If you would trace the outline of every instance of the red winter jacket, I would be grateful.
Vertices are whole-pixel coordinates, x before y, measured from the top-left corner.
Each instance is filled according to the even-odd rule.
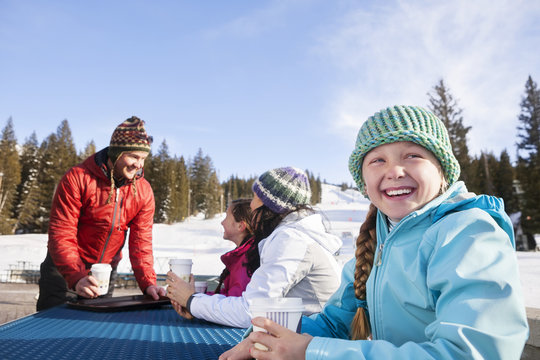
[[[241,296],[243,291],[245,291],[247,285],[251,279],[247,272],[247,268],[243,265],[247,260],[246,253],[253,244],[254,238],[252,237],[243,244],[236,248],[222,255],[221,259],[230,273],[228,277],[224,280],[223,285],[219,293],[226,296]]]
[[[91,265],[95,263],[110,263],[115,269],[122,256],[122,251],[129,226],[129,254],[132,267],[140,289],[144,292],[147,287],[156,284],[156,276],[153,268],[152,229],[155,206],[153,192],[149,183],[141,175],[135,182],[136,192],[131,181],[115,189],[115,193],[107,204],[111,188],[111,182],[106,174],[105,164],[107,157],[107,147],[69,170],[60,181],[53,199],[50,219],[48,249],[56,266],[67,282],[69,288],[73,288],[80,279],[87,275]]]

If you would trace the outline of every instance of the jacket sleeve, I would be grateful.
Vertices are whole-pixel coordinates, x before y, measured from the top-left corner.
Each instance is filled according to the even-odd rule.
[[[263,247],[259,249],[261,256],[261,265],[254,273],[241,297],[226,297],[218,295],[208,296],[197,296],[192,301],[190,310],[195,317],[200,318],[223,325],[246,328],[250,326],[251,317],[249,311],[249,301],[254,298],[269,297],[283,297],[300,279],[297,270],[307,250],[307,243],[296,237],[292,241],[291,236],[301,236],[296,230],[280,230],[266,239]]]
[[[348,339],[350,331],[350,325],[353,318],[359,305],[359,301],[355,298],[354,291],[354,273],[355,259],[353,258],[343,268],[340,286],[334,294],[330,298],[320,313],[313,314],[308,317],[302,316],[302,333],[307,333],[314,336]]]
[[[143,203],[141,208],[129,224],[130,229],[129,240],[129,254],[130,260],[135,277],[141,290],[144,292],[148,286],[156,284],[156,275],[153,266],[152,231],[153,223],[153,219],[155,208],[155,204],[153,192],[148,182],[143,179],[136,185],[140,186],[139,193],[133,196],[141,196]]]
[[[519,359],[529,332],[521,291],[516,256],[507,234],[483,210],[474,209],[448,215],[436,225],[429,229],[424,239],[433,239],[434,250],[426,265],[428,286],[431,292],[431,301],[434,307],[435,319],[425,327],[426,342],[407,342],[398,346],[383,339],[368,341],[352,341],[315,337],[310,343],[306,352],[306,359],[472,359]]]
[[[66,280],[69,288],[73,288],[79,280],[88,274],[85,264],[82,261],[78,249],[78,241],[77,237],[78,227],[78,221],[82,206],[81,199],[82,190],[80,182],[75,170],[71,169],[62,178],[57,187],[53,200],[50,213],[48,249],[56,267]]]

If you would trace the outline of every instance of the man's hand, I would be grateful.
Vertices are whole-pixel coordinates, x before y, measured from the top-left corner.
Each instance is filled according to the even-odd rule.
[[[166,296],[166,290],[162,287],[155,285],[151,285],[147,287],[145,291],[146,294],[152,296],[153,299],[155,300],[159,300],[160,296]]]
[[[76,294],[85,298],[95,298],[99,296],[98,289],[98,282],[92,275],[87,275],[78,281],[75,286]]]

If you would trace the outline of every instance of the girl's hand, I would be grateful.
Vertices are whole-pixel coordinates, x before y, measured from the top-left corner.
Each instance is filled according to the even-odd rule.
[[[250,348],[254,346],[254,344],[248,337],[234,347],[227,351],[222,354],[221,355],[218,360],[244,360],[251,359],[252,357],[249,352]]]
[[[182,317],[189,320],[193,319],[194,317],[188,310],[180,305],[180,304],[173,300],[171,300],[171,303],[176,312]]]
[[[195,293],[194,278],[192,274],[190,276],[190,282],[188,283],[183,280],[179,277],[173,272],[169,271],[167,274],[166,284],[168,285],[167,292],[167,296],[172,300],[176,301],[180,306],[185,307],[190,296]]]
[[[260,350],[253,346],[249,349],[250,356],[259,360],[276,359],[305,359],[305,355],[307,347],[313,337],[307,334],[298,334],[268,319],[260,317],[257,317],[252,320],[253,325],[264,328],[269,334],[262,332],[252,332],[246,340],[250,340],[253,343],[258,343],[268,348],[268,351]]]

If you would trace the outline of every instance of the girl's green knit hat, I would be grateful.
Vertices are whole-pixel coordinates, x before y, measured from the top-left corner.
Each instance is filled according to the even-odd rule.
[[[460,166],[453,153],[447,130],[442,121],[429,111],[417,106],[401,106],[388,107],[376,113],[365,121],[359,131],[356,142],[355,148],[349,159],[349,169],[360,191],[366,196],[365,185],[362,175],[362,165],[365,155],[371,150],[381,145],[404,141],[413,142],[429,150],[436,156],[440,163],[449,186],[458,180],[460,173]]]

